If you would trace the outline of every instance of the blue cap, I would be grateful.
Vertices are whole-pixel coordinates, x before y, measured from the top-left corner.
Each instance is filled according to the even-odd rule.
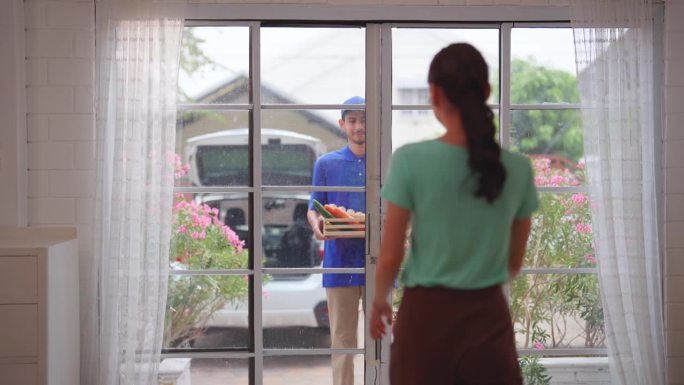
[[[354,96],[344,101],[343,105],[344,104],[346,105],[355,104],[365,104],[365,99],[362,97],[358,96]],[[346,113],[350,111],[355,111],[353,110],[349,110],[343,109],[341,112],[341,117],[343,120],[346,114]]]

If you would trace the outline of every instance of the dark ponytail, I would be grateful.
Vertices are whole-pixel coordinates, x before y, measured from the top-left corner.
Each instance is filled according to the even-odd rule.
[[[440,51],[434,58],[430,66],[428,77],[428,82],[437,86],[442,90],[452,105],[459,110],[464,130],[466,135],[469,158],[468,163],[472,173],[478,178],[478,185],[475,193],[475,197],[484,197],[490,204],[500,196],[506,177],[506,172],[501,161],[501,148],[495,140],[495,129],[492,110],[486,104],[488,81],[488,71],[486,63],[481,55],[473,46],[463,43],[449,45]]]

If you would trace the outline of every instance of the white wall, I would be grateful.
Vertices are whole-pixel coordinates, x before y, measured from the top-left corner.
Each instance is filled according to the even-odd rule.
[[[9,0],[0,3],[0,36],[4,36],[0,43],[0,75],[0,96],[0,181],[9,183],[0,183],[0,225],[26,225],[26,163],[25,109],[24,42],[23,4],[21,0]]]
[[[88,223],[93,211],[90,193],[94,178],[92,152],[94,126],[93,106],[94,0],[66,1],[26,0],[24,4],[26,36],[26,134],[28,138],[28,224],[32,226],[55,225],[76,225],[79,230],[82,257],[89,255],[91,234]],[[665,229],[666,259],[665,263],[667,347],[669,384],[684,384],[684,236],[684,170],[684,82],[684,0],[667,0],[666,5],[666,21],[665,160],[666,225]],[[380,5],[385,4],[418,5],[529,5],[540,6],[564,4],[565,0],[292,0],[243,0],[239,3],[295,3]],[[8,137],[22,136],[22,121],[15,124],[1,126],[0,145]],[[2,79],[7,79],[6,64],[3,60],[0,65]],[[3,189],[1,200],[23,198],[10,195]],[[190,3],[212,3],[212,0],[189,0]],[[0,10],[4,16],[7,6],[4,2]],[[0,215],[5,216],[6,208],[0,207]],[[4,179],[5,171],[0,165],[0,175]],[[16,100],[22,101],[18,91]],[[0,117],[8,113],[0,110]]]
[[[28,223],[32,226],[55,225],[74,225],[78,227],[82,253],[89,250],[90,230],[89,222],[92,210],[91,192],[94,176],[93,147],[94,129],[93,94],[94,60],[94,1],[40,1],[26,0],[24,5],[26,36],[26,88],[27,110],[26,120],[28,144]]]

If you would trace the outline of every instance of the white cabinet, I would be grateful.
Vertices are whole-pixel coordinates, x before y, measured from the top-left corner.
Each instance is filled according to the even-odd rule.
[[[75,385],[79,383],[80,340],[79,335],[79,297],[78,250],[75,228],[16,228],[0,226],[0,385]]]

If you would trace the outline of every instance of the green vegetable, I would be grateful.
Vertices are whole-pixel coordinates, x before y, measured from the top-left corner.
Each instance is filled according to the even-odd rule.
[[[325,208],[322,204],[315,199],[313,199],[312,202],[317,212],[325,218],[334,218],[334,216],[327,210]]]

